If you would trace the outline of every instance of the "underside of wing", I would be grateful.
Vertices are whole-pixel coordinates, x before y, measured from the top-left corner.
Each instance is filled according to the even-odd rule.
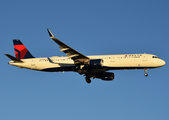
[[[90,59],[86,56],[75,50],[64,43],[58,39],[54,37],[54,36],[49,29],[47,29],[50,37],[52,39],[58,44],[60,49],[62,49],[59,51],[63,52],[69,57],[73,60],[74,60],[74,63],[77,64],[83,64],[89,60]]]

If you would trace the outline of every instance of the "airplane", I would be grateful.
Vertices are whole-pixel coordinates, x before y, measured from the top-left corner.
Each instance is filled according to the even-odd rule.
[[[106,71],[113,70],[118,70],[139,69],[144,69],[144,74],[146,77],[148,76],[147,71],[147,69],[156,68],[161,67],[165,65],[165,61],[161,59],[155,55],[151,54],[131,54],[109,55],[98,55],[88,56],[84,55],[81,53],[70,47],[58,39],[54,37],[54,36],[48,28],[47,30],[51,39],[59,45],[60,51],[65,53],[68,56],[64,57],[60,57],[56,56],[51,57],[35,58],[22,43],[19,39],[15,39],[13,40],[15,55],[15,57],[9,54],[4,54],[13,61],[8,61],[8,64],[19,67],[20,68],[25,68],[29,69],[34,70],[49,72],[65,72],[71,71],[79,73],[80,75],[84,75],[87,83],[91,83],[91,78],[95,78],[107,81],[111,81],[114,80],[114,73]]]

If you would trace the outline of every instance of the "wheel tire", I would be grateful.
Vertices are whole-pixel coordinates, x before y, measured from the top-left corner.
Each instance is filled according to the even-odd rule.
[[[91,82],[90,78],[86,78],[86,82],[88,83],[92,83]]]
[[[147,73],[144,74],[146,78],[148,75]]]
[[[79,68],[78,73],[81,75],[83,71],[80,69]]]

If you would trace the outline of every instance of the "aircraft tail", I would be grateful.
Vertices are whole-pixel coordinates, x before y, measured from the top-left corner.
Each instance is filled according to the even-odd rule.
[[[15,56],[17,59],[21,59],[34,58],[30,52],[28,50],[19,39],[14,39],[13,42],[14,46]]]

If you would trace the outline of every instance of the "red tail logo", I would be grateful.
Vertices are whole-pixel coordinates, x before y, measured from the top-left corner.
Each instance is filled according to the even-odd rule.
[[[22,43],[20,40],[13,40],[14,44],[15,56],[16,58],[20,59],[33,58],[34,58],[24,45]]]

